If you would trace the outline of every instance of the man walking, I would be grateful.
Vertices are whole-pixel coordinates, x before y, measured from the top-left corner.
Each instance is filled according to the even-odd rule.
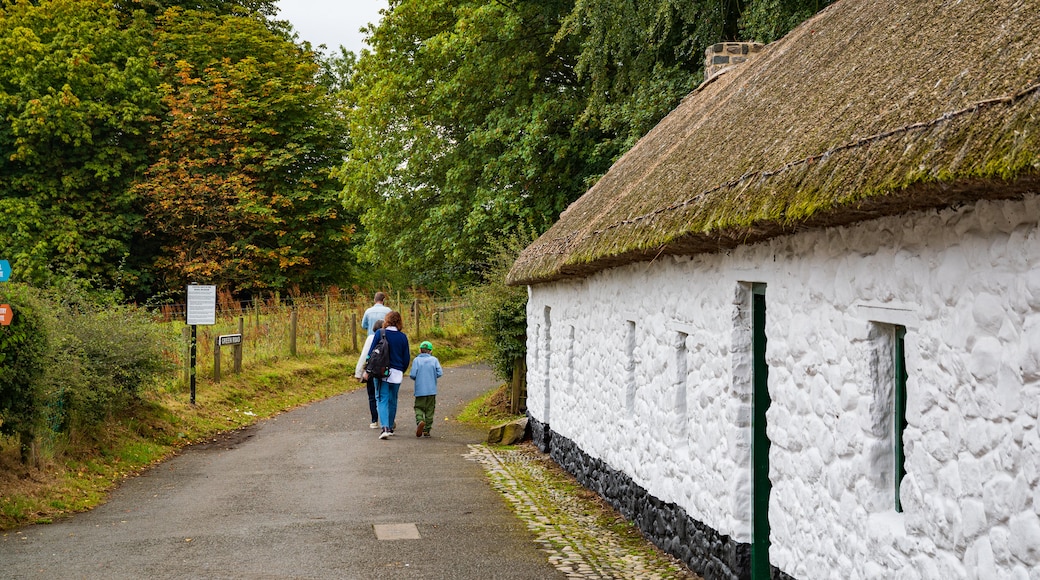
[[[363,316],[361,324],[362,328],[366,330],[368,335],[374,334],[374,325],[376,321],[385,319],[386,314],[392,310],[383,305],[385,298],[385,294],[380,291],[375,293],[374,298],[374,305],[367,309]]]

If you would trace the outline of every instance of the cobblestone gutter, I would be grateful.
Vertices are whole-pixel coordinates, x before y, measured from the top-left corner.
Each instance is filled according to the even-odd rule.
[[[570,476],[553,465],[549,459],[530,445],[496,448],[485,445],[470,445],[469,459],[481,463],[486,471],[492,486],[501,493],[532,532],[554,566],[570,578],[659,580],[668,579],[700,579],[677,560],[664,553],[643,538],[637,530],[591,492],[582,487]]]

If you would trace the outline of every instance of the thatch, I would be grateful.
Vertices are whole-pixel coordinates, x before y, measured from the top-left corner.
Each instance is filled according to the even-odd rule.
[[[804,229],[846,224],[866,219],[982,199],[1012,198],[1040,190],[1040,5],[1033,1],[997,0],[924,1],[906,0],[840,0],[762,51],[762,55],[703,84],[628,152],[542,236],[522,253],[508,277],[511,284],[529,284],[588,275],[610,267],[665,255],[712,252]]]

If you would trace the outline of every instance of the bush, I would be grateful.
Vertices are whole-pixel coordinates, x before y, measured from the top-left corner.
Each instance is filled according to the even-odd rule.
[[[164,339],[158,326],[140,309],[106,301],[98,302],[81,294],[67,292],[60,297],[59,316],[53,321],[54,337],[43,382],[52,406],[51,426],[63,430],[92,427],[125,410],[138,399],[143,389],[153,383],[166,366],[163,356]]]
[[[9,326],[0,327],[0,434],[19,434],[23,463],[29,460],[35,430],[41,420],[44,406],[43,399],[40,389],[40,380],[44,373],[48,348],[48,337],[46,316],[50,309],[37,290],[23,284],[5,283],[0,286],[0,303],[7,304],[13,309],[13,318]]]
[[[485,357],[498,377],[507,381],[511,380],[516,360],[522,361],[526,356],[526,336],[527,322],[526,315],[527,293],[525,288],[506,286],[506,277],[520,251],[534,238],[533,232],[528,239],[518,236],[509,237],[493,246],[489,261],[490,267],[485,276],[485,284],[472,290],[470,299],[475,309],[475,315],[479,331],[484,341]]]

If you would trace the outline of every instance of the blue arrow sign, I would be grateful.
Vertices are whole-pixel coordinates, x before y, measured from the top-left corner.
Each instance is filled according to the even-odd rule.
[[[11,271],[10,265],[8,260],[0,260],[0,282],[7,282],[9,279]]]

